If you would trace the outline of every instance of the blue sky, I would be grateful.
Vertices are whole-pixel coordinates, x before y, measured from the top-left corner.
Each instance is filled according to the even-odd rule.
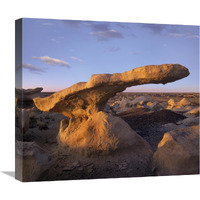
[[[184,79],[164,85],[160,84],[157,85],[153,84],[129,87],[126,91],[137,92],[199,92],[199,26],[151,24],[127,23],[84,21],[63,20],[41,19],[31,19],[25,18],[23,21],[22,41],[23,49],[22,67],[23,71],[23,88],[28,89],[28,88],[43,87],[45,91],[58,91],[66,88],[78,82],[87,82],[92,74],[109,73],[118,73],[130,70],[134,68],[146,65],[177,63],[184,65],[189,69],[190,75]],[[15,73],[19,73],[19,67]]]

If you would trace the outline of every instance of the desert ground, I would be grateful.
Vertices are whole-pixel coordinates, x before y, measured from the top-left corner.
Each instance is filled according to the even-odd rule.
[[[193,155],[193,150],[189,147],[190,154],[186,162],[192,160],[195,162],[184,164],[184,162],[179,165],[175,163],[175,167],[171,166],[164,167],[160,165],[162,161],[159,161],[160,156],[167,160],[167,156],[165,157],[164,151],[159,153],[159,144],[163,138],[165,133],[179,129],[184,130],[193,128],[199,125],[199,93],[140,93],[122,92],[109,99],[103,111],[111,115],[119,117],[129,124],[130,127],[149,144],[152,151],[151,156],[144,161],[144,155],[136,152],[133,158],[127,153],[119,151],[117,156],[112,152],[108,155],[96,154],[87,155],[81,154],[59,144],[57,137],[59,130],[61,120],[66,118],[63,114],[44,112],[37,109],[33,102],[25,104],[18,103],[16,106],[26,108],[29,116],[29,129],[22,135],[18,125],[19,118],[16,115],[16,141],[30,142],[38,145],[43,150],[42,154],[47,155],[47,166],[43,170],[42,161],[37,161],[37,168],[35,172],[30,172],[33,166],[28,157],[29,155],[25,156],[23,165],[24,171],[24,181],[40,181],[63,180],[103,178],[126,177],[133,177],[182,174],[197,174],[199,169],[198,162],[198,155]],[[168,148],[178,148],[182,148],[177,150],[180,154],[184,154],[183,148],[179,145],[177,147],[173,144]],[[41,92],[39,97],[47,97],[53,94],[53,92]],[[187,143],[185,138],[184,145]],[[179,103],[182,99],[182,105]],[[139,100],[134,102],[139,98]]]

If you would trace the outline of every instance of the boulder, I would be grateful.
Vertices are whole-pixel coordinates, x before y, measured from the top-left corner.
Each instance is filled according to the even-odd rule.
[[[199,116],[200,109],[199,105],[198,107],[192,109],[186,113],[184,114],[187,116],[195,116],[195,117]]]
[[[151,103],[153,102],[149,102],[146,104],[147,108],[151,109],[153,111],[157,111],[165,109],[164,108],[161,104],[157,102],[155,102]]]
[[[178,108],[187,107],[185,106],[190,106],[192,104],[190,100],[186,98],[183,98],[182,100],[177,103],[176,107]]]
[[[167,109],[171,109],[175,107],[176,105],[175,101],[173,100],[175,99],[171,99],[168,101],[168,105]]]
[[[154,172],[158,175],[179,175],[194,174],[198,174],[199,172],[199,126],[192,126],[194,127],[186,128],[181,128],[173,130],[174,131],[166,132],[163,137],[163,138],[158,145],[158,150],[154,153],[153,158],[153,168]]]
[[[59,140],[61,141],[61,145],[68,146],[72,149],[77,150],[85,154],[89,154],[99,152],[105,153],[105,154],[116,150],[121,151],[124,149],[129,149],[129,152],[134,151],[135,148],[144,148],[147,153],[151,154],[151,149],[148,143],[141,138],[136,132],[132,130],[128,124],[122,119],[105,113],[101,111],[91,115],[87,120],[82,123],[76,124],[76,128],[72,123],[68,125],[68,121],[64,122],[63,120],[60,127],[59,136]]]
[[[177,124],[173,123],[169,123],[162,125],[162,127],[160,128],[164,129],[165,133],[166,132],[179,128],[179,126]]]
[[[112,114],[113,113],[110,106],[107,104],[106,103],[104,110],[103,109],[104,112]]]
[[[49,169],[53,162],[52,157],[49,153],[44,150],[34,142],[26,142],[16,141],[16,149],[15,154],[16,152],[15,169],[15,177],[19,180],[26,182],[33,181],[37,181],[44,172],[48,169]]]
[[[181,79],[189,75],[188,69],[178,64],[166,64],[162,65],[150,65],[133,69],[122,73],[108,74],[102,74],[92,75],[88,82],[82,82],[75,84],[70,87],[55,93],[48,97],[42,98],[35,98],[33,99],[36,106],[39,110],[47,112],[55,112],[60,113],[70,118],[68,127],[64,129],[61,127],[58,138],[61,144],[70,148],[79,150],[80,149],[85,149],[89,150],[90,148],[107,152],[108,149],[114,150],[118,148],[117,144],[121,144],[120,140],[124,138],[119,137],[117,140],[116,134],[120,134],[120,129],[117,133],[112,133],[113,130],[118,131],[110,127],[113,127],[112,123],[117,120],[108,118],[99,111],[103,111],[103,110],[109,98],[113,97],[116,93],[124,91],[128,87],[136,85],[141,85],[151,83],[157,84],[159,83],[166,84],[166,83]],[[109,130],[100,131],[97,125],[102,124],[103,128]],[[87,133],[83,133],[83,130],[87,131],[91,133],[93,142],[91,141],[91,136]],[[110,123],[103,125],[105,122],[100,120],[106,120]],[[101,116],[97,121],[96,116],[99,115]],[[104,141],[103,147],[101,147],[102,143],[99,141]],[[88,126],[93,127],[91,131]],[[118,122],[122,124],[122,121]],[[93,125],[89,123],[95,123]]]
[[[199,117],[194,118],[190,117],[185,119],[182,121],[182,122],[183,125],[188,126],[192,126],[200,124],[199,123]]]
[[[165,102],[161,102],[160,105],[165,109],[167,109],[168,105],[168,102],[164,101]]]
[[[136,105],[140,104],[138,105],[143,105],[147,103],[149,100],[149,98],[145,96],[142,96],[138,97],[132,100],[131,103],[131,104],[136,106]]]
[[[125,98],[124,98],[120,101],[119,101],[117,109],[115,109],[116,114],[117,113],[124,112],[128,110],[132,107],[131,102],[129,99]]]

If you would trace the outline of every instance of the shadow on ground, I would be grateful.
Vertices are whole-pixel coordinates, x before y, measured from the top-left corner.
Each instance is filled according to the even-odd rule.
[[[15,171],[3,171],[1,172],[13,178],[15,178]]]

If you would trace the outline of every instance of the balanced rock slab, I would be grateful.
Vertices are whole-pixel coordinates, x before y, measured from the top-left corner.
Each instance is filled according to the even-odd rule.
[[[80,130],[80,128],[86,131],[89,131],[87,126],[90,126],[90,119],[92,123],[95,114],[103,110],[109,98],[113,97],[116,93],[124,91],[127,87],[152,83],[156,84],[160,83],[164,84],[181,79],[189,75],[188,69],[181,65],[177,64],[164,64],[162,65],[150,65],[133,69],[122,73],[108,74],[102,74],[92,75],[88,82],[82,82],[75,84],[70,87],[55,93],[49,97],[33,99],[36,106],[39,110],[47,112],[55,112],[60,113],[70,118],[69,123],[63,121],[61,125],[65,126],[65,129],[61,126],[58,138],[61,144],[74,148],[74,144],[77,143],[76,148],[78,149],[84,147],[85,149],[87,144],[89,149],[91,142],[79,142],[80,137],[79,135],[83,134],[85,136],[81,140],[89,141],[89,135]],[[101,122],[99,120],[90,131],[92,135],[99,134],[101,135],[94,137],[100,137],[104,142],[108,140],[111,146],[108,148],[115,149],[115,145],[116,137],[111,138],[101,134],[98,127]],[[93,143],[93,147],[99,148],[99,140],[94,140],[96,144]],[[107,126],[102,126],[106,129],[113,124],[108,124]],[[106,153],[109,145],[103,149]],[[102,116],[101,120],[104,120]],[[110,140],[114,140],[111,143]],[[68,141],[74,141],[72,142],[66,142]],[[119,143],[120,145],[120,138]]]

